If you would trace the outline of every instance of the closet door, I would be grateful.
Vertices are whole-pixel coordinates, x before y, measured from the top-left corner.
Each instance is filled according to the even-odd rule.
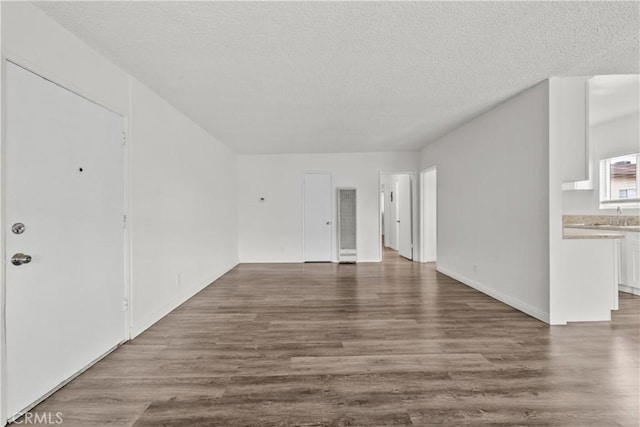
[[[303,241],[303,258],[305,262],[331,262],[332,239],[331,206],[332,192],[331,173],[305,173],[303,179],[304,196],[303,197]]]

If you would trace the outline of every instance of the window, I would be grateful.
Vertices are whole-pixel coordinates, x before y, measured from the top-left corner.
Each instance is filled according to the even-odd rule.
[[[623,199],[636,198],[636,190],[634,189],[620,189],[619,192],[619,199]]]
[[[615,208],[621,205],[638,205],[640,201],[638,197],[639,182],[638,177],[638,163],[640,153],[604,159],[601,161],[600,200],[600,207],[604,209],[611,208]]]

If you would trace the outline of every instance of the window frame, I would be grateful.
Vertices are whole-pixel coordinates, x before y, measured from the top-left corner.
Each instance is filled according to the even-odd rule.
[[[600,190],[599,204],[600,209],[617,209],[618,207],[633,208],[640,208],[640,198],[638,197],[630,199],[611,199],[611,175],[610,171],[611,167],[611,159],[627,156],[636,156],[636,195],[640,187],[640,153],[629,153],[610,157],[600,160],[600,180],[599,184]]]

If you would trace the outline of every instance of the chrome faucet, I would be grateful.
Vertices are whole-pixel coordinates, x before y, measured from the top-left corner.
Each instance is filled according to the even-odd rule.
[[[622,210],[620,206],[618,206],[616,212],[616,216],[617,216],[616,220],[616,224],[619,226],[624,225],[621,223],[622,215]]]

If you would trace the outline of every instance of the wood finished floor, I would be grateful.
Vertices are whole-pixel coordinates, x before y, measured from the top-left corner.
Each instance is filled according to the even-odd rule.
[[[639,382],[640,298],[620,293],[620,309],[609,323],[573,324],[563,327],[550,327],[435,271],[433,264],[414,264],[387,251],[383,264],[336,265],[332,264],[241,264],[131,342],[124,345],[35,408],[33,412],[62,412],[65,426],[245,426],[296,425],[304,426],[459,425],[630,426],[639,426]]]

